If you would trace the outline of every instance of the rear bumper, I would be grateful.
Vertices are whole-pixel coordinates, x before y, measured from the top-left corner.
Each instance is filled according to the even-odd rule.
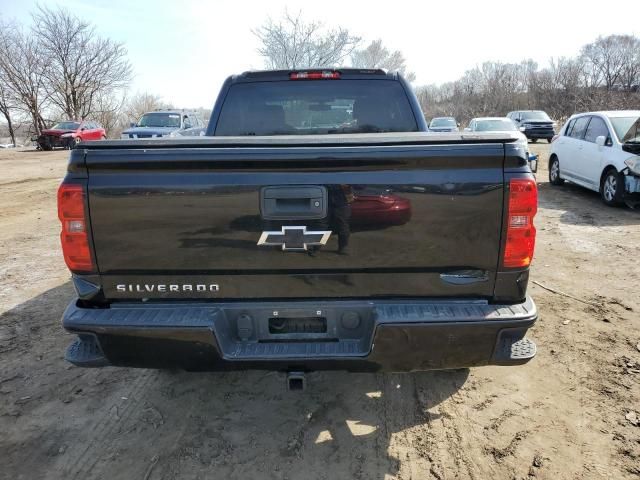
[[[525,363],[535,355],[535,345],[523,337],[537,319],[537,310],[532,300],[528,297],[524,303],[513,305],[490,305],[482,301],[357,301],[220,304],[119,304],[106,309],[89,309],[77,307],[75,300],[64,313],[63,324],[66,330],[80,336],[67,352],[67,360],[79,366],[121,366],[215,371],[253,369],[305,371],[314,370],[385,371],[401,372],[492,365],[513,365]],[[307,316],[310,312],[321,315],[327,326],[325,333],[304,333],[274,334],[268,327],[269,318]]]

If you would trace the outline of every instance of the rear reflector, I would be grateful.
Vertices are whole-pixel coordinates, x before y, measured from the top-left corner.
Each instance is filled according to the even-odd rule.
[[[62,225],[61,242],[64,258],[69,269],[73,272],[94,272],[94,267],[88,238],[85,214],[85,195],[83,186],[75,184],[62,184],[58,191],[58,215]]]
[[[510,268],[529,267],[534,253],[536,230],[533,224],[533,220],[537,210],[537,185],[533,179],[511,179],[509,185],[508,210],[506,239],[504,251],[503,266]]]
[[[340,79],[340,73],[335,71],[315,71],[313,72],[296,72],[290,73],[290,80],[302,80],[306,79],[310,80],[317,79]]]

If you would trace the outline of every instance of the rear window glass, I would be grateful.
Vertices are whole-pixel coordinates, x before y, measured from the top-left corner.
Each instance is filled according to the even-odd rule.
[[[510,119],[489,119],[487,120],[477,120],[475,126],[475,130],[480,132],[485,131],[518,131],[515,125]]]
[[[454,118],[435,118],[430,122],[430,127],[456,127],[457,125]]]
[[[569,121],[565,130],[565,136],[570,136],[571,133],[574,125],[575,123],[575,119]]]
[[[230,88],[222,108],[215,134],[219,136],[356,133],[417,131],[417,124],[412,112],[406,93],[399,82],[390,80],[343,80],[291,80],[285,81],[242,83],[234,85]]]
[[[575,123],[569,135],[570,137],[578,139],[582,139],[584,135],[590,117],[586,116],[585,117],[581,117],[575,120]]]

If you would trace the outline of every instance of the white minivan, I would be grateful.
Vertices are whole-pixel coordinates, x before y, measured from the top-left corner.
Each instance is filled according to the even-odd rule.
[[[599,192],[604,203],[611,206],[619,205],[625,202],[633,206],[640,205],[640,111],[606,111],[576,114],[569,118],[558,134],[552,141],[549,162],[549,182],[554,185],[561,185],[566,180]]]

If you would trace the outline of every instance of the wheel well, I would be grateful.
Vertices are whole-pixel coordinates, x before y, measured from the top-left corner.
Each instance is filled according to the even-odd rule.
[[[617,171],[616,167],[612,165],[607,165],[603,170],[601,174],[599,185],[601,191],[604,180],[605,177],[610,170],[613,170],[617,172]]]
[[[552,153],[549,159],[548,166],[550,168],[553,161],[553,160],[558,158],[556,154],[554,153],[553,155]]]

